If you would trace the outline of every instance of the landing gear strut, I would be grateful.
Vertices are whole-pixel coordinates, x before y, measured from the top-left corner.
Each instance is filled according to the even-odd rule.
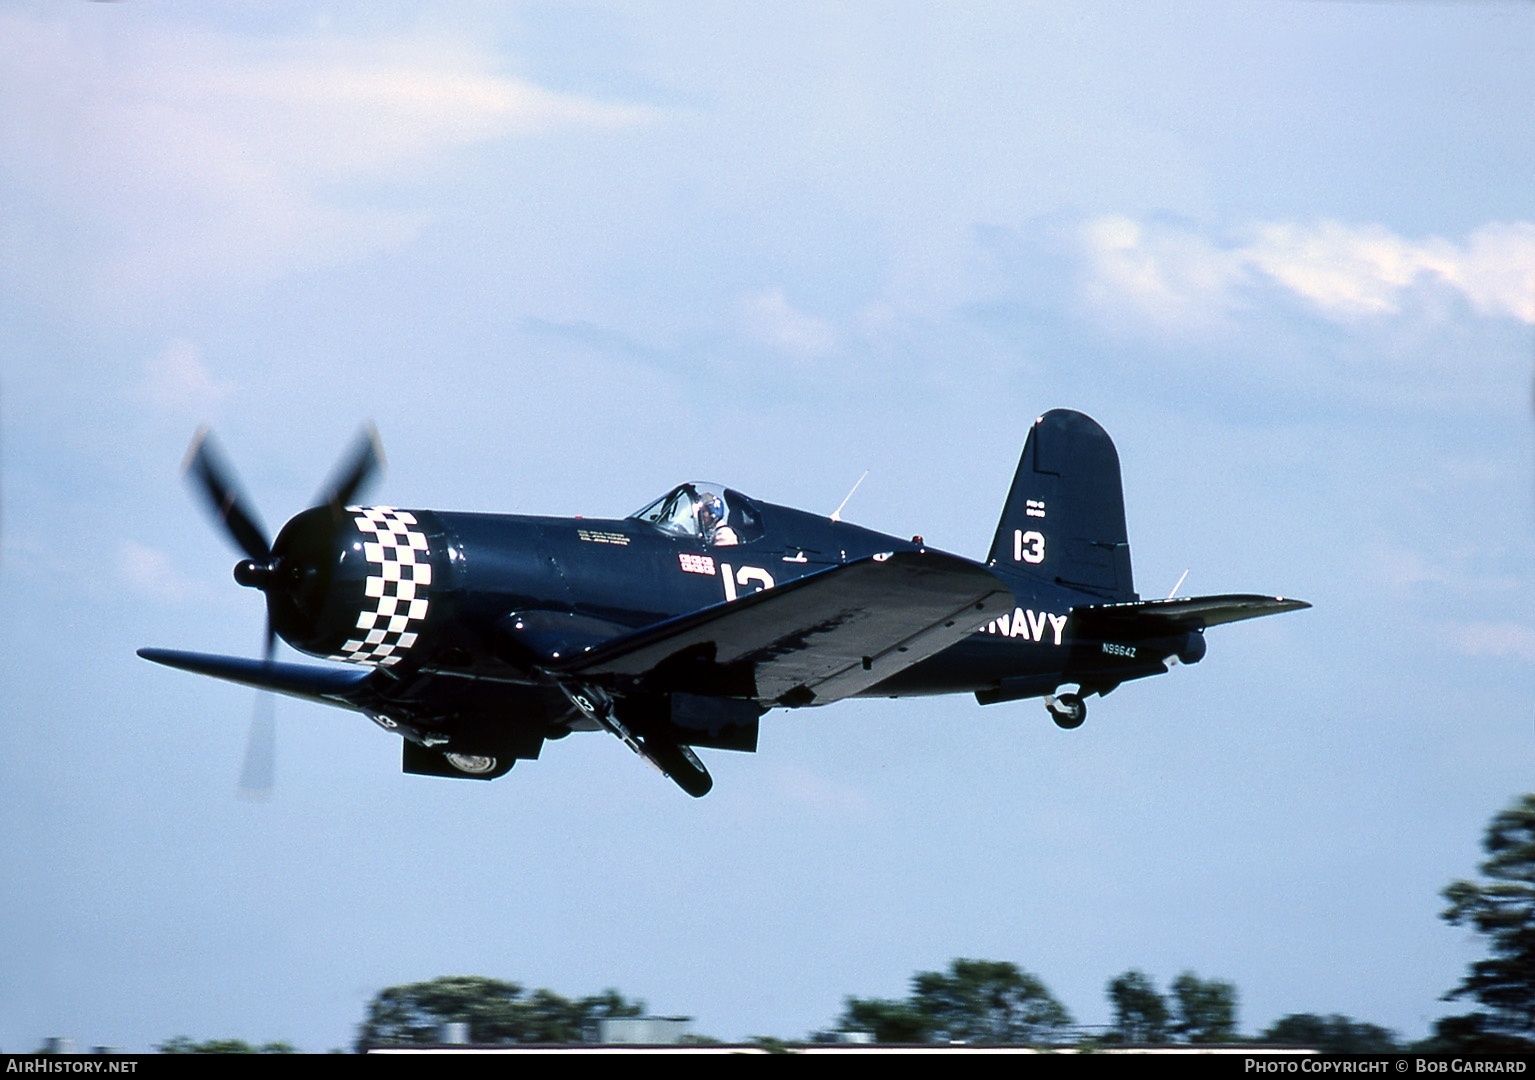
[[[1044,699],[1046,707],[1057,726],[1063,729],[1070,730],[1080,727],[1085,720],[1087,711],[1085,703],[1079,694],[1068,693],[1057,696],[1048,696]]]
[[[691,796],[697,798],[709,793],[713,782],[705,767],[689,747],[667,739],[638,734],[616,715],[614,699],[596,686],[559,683],[560,689],[583,715],[617,737],[634,752],[649,762]]]

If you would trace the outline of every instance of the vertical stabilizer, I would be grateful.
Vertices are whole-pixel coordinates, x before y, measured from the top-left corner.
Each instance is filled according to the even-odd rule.
[[[986,565],[1035,577],[1114,601],[1137,600],[1133,585],[1119,461],[1113,442],[1103,428],[1086,415],[1071,410],[1052,410],[1037,419],[1029,433]]]

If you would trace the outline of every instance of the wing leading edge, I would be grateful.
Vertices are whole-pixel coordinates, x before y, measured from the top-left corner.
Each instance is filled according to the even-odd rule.
[[[603,644],[554,669],[558,674],[666,690],[700,690],[752,698],[766,705],[797,706],[828,703],[857,694],[972,634],[992,599],[1012,595],[998,579],[976,563],[937,551],[923,550],[872,556],[815,573],[777,587],[658,624]]]
[[[322,667],[155,648],[138,649],[140,657],[169,667],[218,678],[255,688],[322,703],[348,705],[351,696],[373,673],[373,669]]]

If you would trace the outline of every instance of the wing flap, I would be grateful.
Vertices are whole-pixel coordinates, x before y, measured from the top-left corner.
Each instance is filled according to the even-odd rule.
[[[558,669],[559,673],[611,680],[645,681],[652,689],[685,691],[716,688],[714,692],[749,696],[765,704],[797,705],[822,704],[851,696],[936,653],[975,631],[991,598],[1010,595],[1004,585],[981,566],[955,556],[924,550],[874,556],[831,568],[788,583],[653,626],[595,648]]]

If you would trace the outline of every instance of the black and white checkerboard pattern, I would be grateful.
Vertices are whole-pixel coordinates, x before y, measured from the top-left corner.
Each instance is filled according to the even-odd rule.
[[[390,666],[397,664],[416,641],[427,612],[432,573],[426,535],[417,529],[415,515],[388,507],[348,508],[358,529],[364,534],[364,555],[372,571],[365,581],[365,602],[355,625],[359,636],[346,642],[330,659]]]

